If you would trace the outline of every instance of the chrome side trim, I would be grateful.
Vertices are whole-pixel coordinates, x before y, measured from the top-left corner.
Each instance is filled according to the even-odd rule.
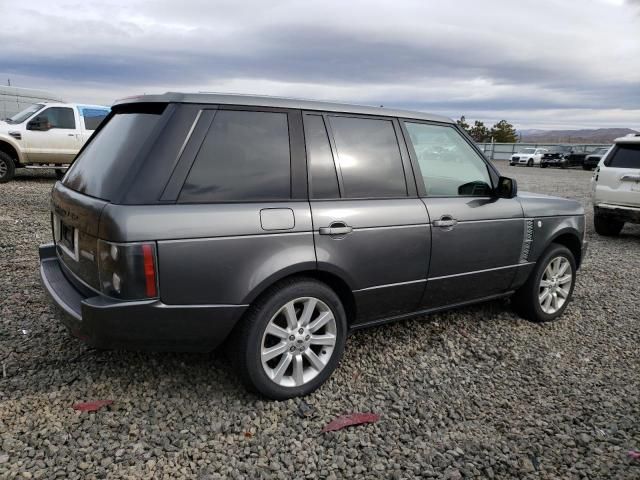
[[[177,159],[178,161],[181,157],[186,147],[200,118],[202,114],[203,110],[199,110],[194,121],[193,122],[181,147],[177,155],[176,160],[177,158],[176,163],[177,165]]]
[[[241,239],[255,238],[281,236],[310,235],[311,235],[315,232],[309,231],[303,231],[299,232],[279,232],[260,234],[233,235],[229,236],[203,237],[199,237],[175,239],[166,239],[156,241],[159,243],[177,243],[188,242],[205,241],[218,240]]]
[[[426,279],[421,279],[417,280],[388,284],[378,285],[361,289],[353,290],[354,293],[357,292],[367,291],[379,289],[392,287],[413,284],[420,283],[424,283],[428,280]]]
[[[480,270],[476,271],[466,272],[455,274],[443,276],[428,278],[427,281],[439,280],[444,279],[462,276],[470,275],[487,272],[520,267],[534,264],[536,262],[526,262],[518,264],[499,267]]]
[[[391,229],[403,229],[407,228],[428,227],[432,224],[428,223],[418,223],[420,224],[402,225],[379,226],[371,227],[354,227],[352,231],[380,230]]]

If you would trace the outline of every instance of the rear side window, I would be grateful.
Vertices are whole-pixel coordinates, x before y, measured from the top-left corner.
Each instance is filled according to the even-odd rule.
[[[617,144],[617,145],[606,161],[606,166],[617,168],[629,168],[640,169],[640,144]]]
[[[114,199],[116,193],[134,165],[139,165],[143,151],[161,118],[160,112],[156,113],[135,113],[117,113],[109,119],[105,125],[94,135],[86,146],[76,158],[72,166],[64,179],[64,185],[79,192],[108,201]]]
[[[45,110],[38,115],[35,120],[41,122],[46,119],[51,129],[76,129],[74,113],[72,108],[60,107],[52,107]]]
[[[344,188],[343,197],[350,198],[365,198],[398,197],[407,195],[406,185],[399,146],[393,125],[390,120],[329,116],[329,120],[336,146],[340,169]]]
[[[84,125],[86,130],[95,130],[104,119],[105,119],[109,112],[109,110],[105,109],[100,109],[88,107],[79,107],[79,110],[83,119]]]
[[[309,170],[309,189],[311,198],[320,199],[330,199],[339,198],[339,190],[335,164],[323,118],[319,115],[304,115],[304,124],[308,166]]]
[[[185,203],[221,202],[228,201],[286,200],[291,198],[290,155],[287,113],[220,110],[216,114],[205,139],[196,157],[180,194],[179,201]]]

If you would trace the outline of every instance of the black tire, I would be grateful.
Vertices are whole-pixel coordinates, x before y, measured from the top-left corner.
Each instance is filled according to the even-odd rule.
[[[562,170],[563,169],[567,169],[569,165],[568,166],[568,162],[561,162],[560,166]]]
[[[592,170],[592,167],[583,164],[582,167],[583,170]]]
[[[62,180],[66,172],[66,170],[60,169],[56,169],[55,171],[56,179],[58,180]]]
[[[510,166],[515,166],[515,163],[510,163]]]
[[[605,236],[618,236],[624,225],[624,222],[617,220],[612,219],[600,214],[594,213],[594,228],[596,232],[600,235]]]
[[[540,166],[542,168],[547,168],[548,165],[545,163],[541,163]]]
[[[4,183],[8,182],[14,178],[15,172],[15,165],[14,161],[11,156],[6,153],[7,152],[0,151],[0,183]]]
[[[575,284],[576,272],[576,261],[571,251],[566,247],[560,244],[552,243],[541,256],[532,272],[524,285],[516,292],[512,298],[512,304],[517,313],[524,318],[534,322],[550,322],[560,317],[570,302]],[[571,271],[572,279],[569,293],[565,302],[556,312],[549,314],[543,311],[539,301],[540,289],[540,284],[545,270],[551,261],[558,257],[564,257],[568,260],[571,267]]]
[[[529,159],[527,163],[527,167],[532,167],[533,165],[533,159]]]
[[[229,347],[229,352],[243,382],[248,388],[274,400],[281,400],[309,394],[321,386],[330,376],[337,366],[343,354],[347,331],[346,315],[342,303],[334,291],[325,284],[310,278],[297,278],[285,281],[271,288],[252,305],[234,332]],[[326,364],[315,377],[299,386],[283,386],[276,383],[268,376],[263,367],[261,357],[261,349],[265,330],[276,313],[289,302],[302,297],[315,297],[328,306],[335,319],[336,329],[336,341],[333,351]]]

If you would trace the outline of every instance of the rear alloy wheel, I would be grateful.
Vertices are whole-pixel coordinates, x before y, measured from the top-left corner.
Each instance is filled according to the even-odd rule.
[[[527,281],[516,293],[512,298],[512,302],[517,312],[523,317],[535,322],[546,322],[554,320],[563,313],[571,299],[575,282],[576,268],[575,258],[572,253],[567,247],[557,244],[552,244],[541,257]]]
[[[594,213],[594,228],[596,232],[600,235],[605,236],[618,236],[624,225],[624,222],[617,220],[615,220],[597,213]]]
[[[527,163],[527,167],[532,167],[533,165],[533,159],[529,159]]]
[[[4,152],[0,151],[0,183],[4,183],[8,182],[12,180],[15,174],[15,164],[11,156]]]
[[[309,394],[325,382],[336,367],[343,353],[347,329],[345,312],[338,296],[327,285],[310,279],[301,279],[288,282],[275,287],[255,303],[235,333],[235,355],[239,372],[247,386],[272,399],[280,400]]]

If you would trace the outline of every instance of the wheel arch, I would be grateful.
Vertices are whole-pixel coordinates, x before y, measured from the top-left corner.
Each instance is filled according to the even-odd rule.
[[[0,137],[0,151],[1,151],[7,154],[12,158],[17,166],[22,163],[22,156],[19,149],[13,142],[8,139],[4,137]]]
[[[550,243],[554,243],[562,245],[568,248],[572,253],[576,262],[576,265],[579,269],[582,259],[582,244],[579,233],[572,229],[567,228],[559,232],[551,239]]]
[[[323,283],[330,287],[339,297],[344,307],[347,318],[347,324],[350,326],[356,317],[356,304],[352,289],[344,278],[336,273],[309,267],[307,264],[303,264],[294,269],[286,269],[272,275],[263,281],[252,290],[242,303],[247,304],[251,304],[264,295],[273,287],[283,282],[290,281],[296,278],[301,278],[313,279]]]

